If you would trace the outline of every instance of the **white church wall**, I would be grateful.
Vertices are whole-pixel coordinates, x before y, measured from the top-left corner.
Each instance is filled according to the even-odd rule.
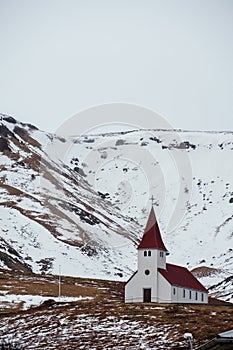
[[[151,297],[153,298],[155,291],[155,283],[147,276],[143,276],[143,274],[138,272],[137,272],[130,281],[126,284],[125,289],[125,302],[143,302],[143,289],[146,288],[150,288],[151,290]]]
[[[157,251],[158,256],[157,258],[158,264],[158,268],[166,269],[166,252],[158,250]]]
[[[157,273],[158,263],[160,267],[165,266],[166,262],[166,255],[164,251],[162,255],[159,250],[155,249],[138,249],[138,271],[125,286],[125,302],[143,302],[143,289],[151,289],[151,302],[158,302],[158,292],[157,279],[158,271]]]
[[[159,273],[158,274],[158,298],[157,302],[162,303],[170,303],[171,301],[171,286],[169,282]]]
[[[172,289],[172,302],[187,303],[201,303],[205,304],[208,303],[208,294],[203,292],[191,289],[181,287],[177,287],[173,286]],[[174,288],[176,291],[175,295],[174,293]]]
[[[125,302],[143,302],[143,289],[151,289],[151,302],[157,302],[157,270],[158,250],[152,249],[143,249],[138,251],[138,271],[125,286]]]
[[[148,266],[152,266],[156,268],[156,267],[166,269],[166,252],[156,249],[139,249],[138,252],[138,269],[140,268],[144,269],[148,267]]]
[[[138,252],[138,269],[143,270],[145,269],[154,267],[154,268],[158,267],[156,265],[157,257],[157,253],[155,249],[139,249]]]
[[[203,293],[203,302],[204,304],[208,304],[208,293]]]
[[[157,281],[155,273],[156,273],[155,269],[152,270],[154,271],[148,270],[150,271],[149,275],[146,275],[145,272],[147,270],[141,269],[131,278],[131,280],[126,284],[125,289],[125,302],[143,302],[143,290],[146,289],[151,289],[151,302],[156,301],[157,297]]]
[[[136,272],[136,274],[129,280],[125,286],[125,301],[126,303],[135,302],[143,302],[143,297],[140,292],[138,286],[139,288],[139,279],[138,272]]]

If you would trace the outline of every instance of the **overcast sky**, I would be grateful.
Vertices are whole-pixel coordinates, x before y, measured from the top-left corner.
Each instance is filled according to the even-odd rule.
[[[175,128],[211,130],[233,130],[233,0],[74,0],[0,0],[0,112],[15,116],[19,120],[32,123],[47,131],[55,131],[65,120],[81,110],[100,104],[114,102],[126,102],[149,108],[163,114]]]

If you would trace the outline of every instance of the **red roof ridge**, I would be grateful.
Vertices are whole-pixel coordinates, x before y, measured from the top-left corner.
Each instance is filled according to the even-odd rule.
[[[159,249],[168,252],[163,242],[158,224],[153,207],[152,206],[150,213],[144,232],[142,239],[138,247],[138,249],[149,249],[147,248],[154,249]]]

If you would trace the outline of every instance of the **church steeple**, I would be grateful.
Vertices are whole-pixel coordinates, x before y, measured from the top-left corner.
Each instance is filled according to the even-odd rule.
[[[138,247],[138,249],[156,249],[164,251],[168,254],[168,252],[165,246],[161,237],[160,231],[155,215],[154,211],[153,206],[152,206],[150,214],[144,232],[142,239]]]

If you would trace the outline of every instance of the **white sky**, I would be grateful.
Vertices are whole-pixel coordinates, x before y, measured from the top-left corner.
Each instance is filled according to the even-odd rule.
[[[104,103],[115,102],[126,102],[146,107],[163,114],[174,127],[188,129],[233,130],[233,0],[65,0],[0,0],[0,112],[15,116],[19,120],[32,123],[47,131],[55,131],[65,120],[81,110]]]

